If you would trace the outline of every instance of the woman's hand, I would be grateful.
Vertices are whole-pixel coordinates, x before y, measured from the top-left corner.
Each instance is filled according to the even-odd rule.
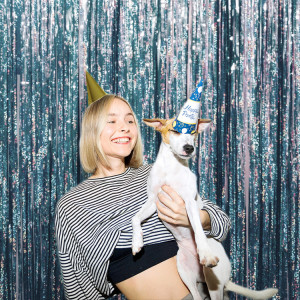
[[[170,187],[166,185],[162,185],[162,189],[167,195],[163,193],[159,193],[158,196],[159,201],[156,202],[158,210],[158,215],[160,219],[174,225],[187,226],[191,226],[186,210],[185,203],[183,199]],[[210,230],[211,227],[209,214],[203,210],[199,210],[200,215],[200,219],[202,224],[203,229]]]

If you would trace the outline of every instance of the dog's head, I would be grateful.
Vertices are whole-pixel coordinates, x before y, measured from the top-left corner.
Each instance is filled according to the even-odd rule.
[[[145,124],[154,128],[161,133],[162,137],[164,143],[169,145],[173,153],[179,157],[183,159],[188,159],[194,156],[196,152],[195,151],[195,142],[197,135],[205,130],[210,124],[212,120],[204,119],[198,119],[197,131],[193,134],[185,134],[175,131],[172,125],[175,118],[167,120],[163,119],[145,119],[143,120]]]

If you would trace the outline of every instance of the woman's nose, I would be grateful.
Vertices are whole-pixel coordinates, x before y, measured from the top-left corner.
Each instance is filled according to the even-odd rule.
[[[123,122],[121,125],[120,130],[122,132],[128,132],[129,130],[129,126],[125,123],[127,122]]]

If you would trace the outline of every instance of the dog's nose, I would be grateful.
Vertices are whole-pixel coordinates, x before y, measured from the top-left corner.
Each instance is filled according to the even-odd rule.
[[[188,154],[190,154],[194,151],[194,147],[191,145],[186,144],[186,145],[183,146],[184,151]]]

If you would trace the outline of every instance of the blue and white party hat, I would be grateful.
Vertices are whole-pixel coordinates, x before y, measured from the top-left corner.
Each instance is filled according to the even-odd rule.
[[[175,119],[172,125],[173,125],[174,130],[184,134],[191,134],[196,132],[197,128],[198,120],[200,109],[200,101],[203,85],[203,80],[200,80],[200,81],[196,88],[190,97],[186,102],[181,109],[179,114],[178,115]]]

